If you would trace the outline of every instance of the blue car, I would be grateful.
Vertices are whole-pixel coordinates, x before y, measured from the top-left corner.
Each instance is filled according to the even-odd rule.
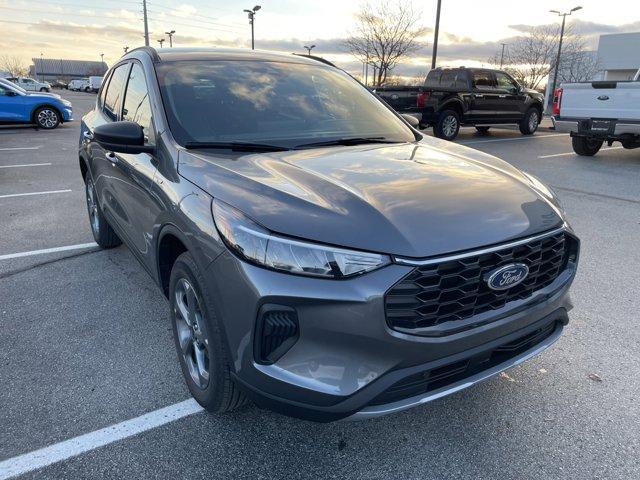
[[[9,123],[23,123],[34,124],[41,129],[54,129],[61,123],[73,120],[73,113],[72,104],[58,95],[45,93],[31,93],[5,79],[0,79],[0,124]]]

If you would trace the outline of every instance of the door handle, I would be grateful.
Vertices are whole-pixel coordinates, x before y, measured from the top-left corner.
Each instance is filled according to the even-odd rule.
[[[474,94],[474,97],[477,98],[484,98],[484,95],[482,94]]]
[[[500,93],[499,98],[505,98],[508,96],[505,94],[501,94]]]
[[[94,136],[92,132],[89,130],[85,130],[83,134],[83,136],[85,139],[90,141],[93,140]]]

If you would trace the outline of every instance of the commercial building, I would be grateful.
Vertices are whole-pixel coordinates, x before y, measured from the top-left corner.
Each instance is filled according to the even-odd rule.
[[[52,81],[59,80],[67,82],[74,79],[85,78],[89,76],[102,76],[106,72],[108,68],[106,63],[98,61],[70,60],[60,59],[38,58],[33,58],[29,71],[29,75],[33,78],[42,81]]]
[[[599,78],[603,80],[632,80],[634,75],[640,67],[640,32],[633,33],[609,34],[600,36],[599,40],[597,56],[600,73]]]

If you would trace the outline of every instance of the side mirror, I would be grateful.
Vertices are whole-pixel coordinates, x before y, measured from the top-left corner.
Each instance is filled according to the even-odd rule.
[[[99,126],[94,129],[93,136],[94,140],[105,149],[113,152],[134,154],[143,153],[153,153],[154,147],[149,145],[145,145],[145,140],[143,128],[135,122],[125,121],[104,124]]]
[[[419,129],[419,121],[415,116],[408,114],[401,114],[404,120],[408,122],[414,129]]]
[[[19,95],[14,91],[10,90],[6,90],[8,91],[5,91],[5,96],[13,97]]]

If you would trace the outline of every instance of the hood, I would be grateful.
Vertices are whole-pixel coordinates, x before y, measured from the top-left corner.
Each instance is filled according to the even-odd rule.
[[[523,88],[523,92],[528,94],[531,95],[543,97],[543,94],[536,90],[528,88]]]
[[[57,99],[61,99],[62,97],[58,94],[43,92],[30,92],[26,93],[31,97],[39,97],[50,98],[52,97]]]
[[[278,233],[329,244],[409,257],[426,257],[485,246],[535,234],[562,225],[560,209],[520,171],[496,158],[459,145],[426,137],[419,143],[338,147],[246,155],[223,155],[214,151],[180,151],[179,173],[215,197],[237,208],[268,229]]]

